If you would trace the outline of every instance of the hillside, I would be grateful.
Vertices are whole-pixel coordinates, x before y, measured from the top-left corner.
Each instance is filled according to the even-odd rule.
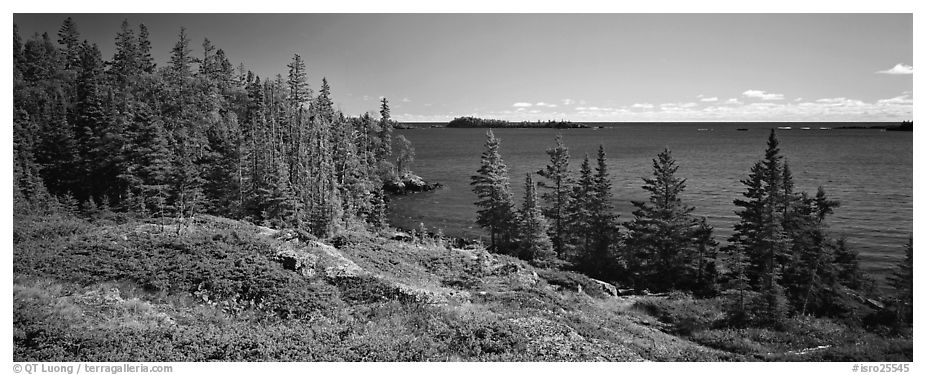
[[[109,216],[89,220],[67,216],[15,216],[14,225],[14,361],[188,361],[233,360],[260,361],[724,361],[753,360],[903,360],[913,345],[904,339],[885,339],[825,320],[795,319],[802,333],[799,337],[769,330],[716,328],[723,315],[716,300],[696,300],[684,295],[656,296],[616,296],[616,288],[575,273],[535,268],[518,259],[489,253],[479,247],[455,248],[433,238],[416,239],[399,232],[368,233],[356,230],[321,240],[301,231],[277,230],[213,216],[198,216],[193,220],[146,220]]]

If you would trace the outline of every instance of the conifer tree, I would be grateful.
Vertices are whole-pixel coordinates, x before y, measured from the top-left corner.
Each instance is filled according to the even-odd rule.
[[[588,155],[586,154],[580,167],[579,176],[572,190],[566,211],[569,243],[567,247],[572,248],[581,267],[588,272],[593,272],[591,268],[594,264],[595,260],[592,255],[593,237],[592,227],[593,221],[592,212],[595,201],[594,180]]]
[[[139,24],[139,31],[137,40],[139,68],[144,72],[150,74],[155,72],[156,65],[151,54],[151,44],[149,38],[149,32],[145,24]]]
[[[564,143],[560,134],[555,137],[555,146],[546,151],[550,158],[550,164],[536,173],[548,180],[542,181],[537,185],[547,190],[540,196],[546,204],[544,212],[551,223],[550,236],[557,254],[562,257],[565,253],[567,242],[567,226],[568,222],[567,211],[570,197],[572,181],[568,171],[569,157],[568,149]]]
[[[542,266],[549,265],[556,259],[556,255],[552,247],[552,243],[549,238],[547,233],[548,227],[546,220],[540,208],[536,191],[536,187],[531,177],[531,173],[527,173],[525,183],[525,194],[524,201],[518,214],[519,226],[518,224],[520,238],[519,243],[520,256],[525,259],[530,261],[534,264]]]
[[[599,144],[595,174],[593,180],[593,194],[591,194],[592,201],[590,205],[591,222],[590,229],[592,236],[592,249],[590,249],[594,262],[598,267],[597,275],[601,277],[610,277],[609,272],[613,272],[614,260],[610,253],[612,247],[618,239],[619,235],[617,221],[617,216],[614,212],[612,186],[607,164],[607,158],[603,146]]]
[[[58,43],[64,47],[63,55],[64,65],[64,69],[73,69],[79,64],[80,56],[80,36],[76,24],[71,17],[67,17],[60,28],[58,34]]]
[[[690,214],[695,209],[683,203],[680,196],[685,188],[685,180],[674,176],[678,168],[669,150],[665,148],[653,161],[653,178],[644,178],[643,189],[650,193],[649,201],[632,201],[635,208],[633,221],[624,224],[628,230],[627,246],[632,249],[634,256],[643,258],[631,272],[636,278],[646,280],[646,284],[658,290],[672,290],[678,287],[691,289],[691,275],[688,271],[687,266],[693,257],[694,245],[692,241],[697,222]]]
[[[481,165],[476,174],[471,177],[471,184],[478,199],[475,204],[478,208],[476,223],[489,230],[491,239],[490,248],[497,252],[506,252],[510,250],[512,223],[515,214],[513,200],[509,185],[508,170],[502,159],[499,148],[501,142],[490,129],[486,134],[485,150],[481,157]]]

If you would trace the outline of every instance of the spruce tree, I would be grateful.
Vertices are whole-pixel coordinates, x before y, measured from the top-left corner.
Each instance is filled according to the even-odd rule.
[[[566,251],[568,223],[567,208],[569,204],[572,181],[568,172],[569,156],[568,149],[564,143],[561,135],[557,135],[555,139],[555,146],[546,151],[550,158],[550,164],[536,173],[548,180],[537,183],[540,187],[547,190],[540,196],[546,204],[544,212],[551,223],[550,234],[555,250],[560,257],[564,256]]]
[[[650,193],[649,201],[632,201],[635,208],[633,221],[624,224],[628,230],[627,244],[638,263],[630,271],[636,281],[643,280],[647,286],[657,290],[670,290],[678,288],[691,288],[691,275],[686,268],[692,258],[694,247],[692,240],[697,223],[691,215],[694,208],[683,203],[680,196],[685,188],[685,180],[674,176],[678,168],[669,150],[665,148],[653,161],[653,178],[644,178],[643,189]]]
[[[524,201],[520,210],[518,213],[519,245],[520,256],[536,265],[543,266],[550,265],[556,259],[556,255],[552,247],[552,243],[547,235],[548,225],[540,208],[536,191],[536,187],[531,177],[531,173],[527,173],[525,181],[525,194]]]
[[[156,66],[151,55],[151,44],[149,38],[149,33],[147,27],[143,24],[139,24],[139,31],[137,40],[139,68],[144,72],[149,74],[154,73]]]
[[[572,189],[566,210],[567,220],[568,243],[567,247],[573,250],[573,254],[582,269],[597,276],[597,270],[593,270],[596,261],[592,253],[593,239],[594,235],[592,231],[593,215],[592,211],[595,203],[594,179],[592,172],[588,155],[586,154],[581,165],[578,178]]]
[[[63,46],[64,50],[64,69],[73,69],[79,64],[80,56],[80,36],[76,24],[71,17],[67,17],[60,28],[58,34],[58,43]]]
[[[594,273],[601,277],[611,277],[615,263],[610,251],[619,237],[619,226],[617,222],[617,216],[614,212],[612,186],[611,180],[608,170],[606,153],[602,145],[599,145],[596,159],[597,163],[593,180],[593,194],[591,194],[592,201],[590,207],[592,242],[591,254],[597,269]]]
[[[509,185],[508,170],[502,159],[499,148],[501,142],[490,129],[486,134],[485,150],[481,156],[481,164],[476,175],[471,177],[471,184],[478,199],[475,203],[478,208],[476,223],[490,231],[490,249],[497,252],[506,252],[510,250],[513,219],[515,215],[513,200]]]

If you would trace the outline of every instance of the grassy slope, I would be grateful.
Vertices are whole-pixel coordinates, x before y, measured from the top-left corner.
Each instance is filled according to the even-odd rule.
[[[732,332],[709,329],[709,322],[688,330],[690,317],[674,322],[692,302],[682,298],[670,299],[609,297],[583,276],[574,273],[536,269],[519,260],[474,249],[452,249],[437,243],[407,243],[365,233],[349,233],[322,241],[225,219],[203,216],[187,229],[170,223],[100,220],[91,224],[79,219],[58,217],[15,217],[14,227],[14,361],[245,360],[347,361],[500,360],[540,361],[587,360],[630,361],[800,359],[786,352],[846,337],[840,327],[824,327],[836,333],[789,344],[779,337],[763,341],[768,332]],[[729,336],[747,336],[751,346]]]

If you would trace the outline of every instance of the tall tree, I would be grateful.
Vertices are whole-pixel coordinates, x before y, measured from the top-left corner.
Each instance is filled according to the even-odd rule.
[[[692,289],[692,278],[687,267],[691,262],[694,249],[693,234],[698,223],[690,214],[695,209],[682,202],[680,195],[685,190],[685,180],[675,176],[678,168],[669,150],[665,148],[653,161],[653,178],[644,178],[643,189],[650,193],[649,201],[632,201],[635,208],[633,220],[625,224],[628,230],[627,246],[631,249],[632,256],[640,260],[636,270],[630,269],[631,273],[646,281],[646,285],[658,290],[670,290],[678,288]]]
[[[156,67],[151,54],[151,44],[149,38],[149,32],[145,24],[139,24],[139,31],[137,40],[139,68],[144,72],[149,74],[154,73]]]
[[[778,142],[773,128],[769,136],[764,159],[753,166],[748,179],[742,181],[747,189],[743,194],[746,199],[736,199],[733,204],[743,209],[736,212],[741,221],[734,226],[734,234],[730,241],[738,252],[743,252],[747,255],[750,265],[748,272],[750,280],[756,290],[760,294],[754,302],[753,308],[760,322],[773,325],[781,322],[787,312],[788,302],[780,283],[783,266],[783,260],[787,259],[790,243],[783,226],[783,211],[785,196],[783,189],[784,183],[780,151],[778,147]]]
[[[574,258],[586,272],[592,272],[589,266],[593,265],[594,260],[591,253],[593,244],[593,236],[592,227],[593,221],[592,212],[595,201],[594,180],[588,155],[586,154],[580,167],[579,176],[572,189],[566,210],[568,239],[566,247],[572,250]]]
[[[555,139],[555,146],[546,151],[550,158],[550,164],[536,173],[548,180],[542,181],[537,185],[547,190],[540,196],[546,204],[544,212],[551,221],[550,235],[555,250],[559,256],[564,256],[566,248],[568,218],[567,213],[571,190],[572,181],[568,171],[569,157],[568,149],[563,141],[562,136],[558,134]]]
[[[519,245],[519,255],[537,265],[543,266],[550,265],[556,258],[556,254],[553,250],[552,245],[547,233],[548,225],[539,205],[536,188],[530,173],[527,172],[525,182],[525,197],[521,208],[518,213]]]
[[[489,230],[491,239],[490,248],[497,252],[506,252],[510,250],[514,209],[513,199],[509,184],[508,170],[500,154],[500,139],[496,138],[491,129],[486,134],[485,150],[481,156],[481,164],[476,175],[471,177],[471,184],[478,199],[475,204],[478,208],[476,223]]]
[[[80,36],[76,24],[71,17],[67,17],[63,22],[58,33],[58,43],[64,47],[64,69],[73,69],[79,64],[80,56]]]
[[[599,145],[596,160],[595,174],[593,180],[593,194],[591,194],[592,201],[590,207],[592,242],[591,254],[597,269],[594,273],[601,277],[611,277],[615,264],[610,252],[619,237],[619,225],[617,225],[617,216],[614,212],[612,186],[611,179],[608,170],[606,153],[602,145]]]

